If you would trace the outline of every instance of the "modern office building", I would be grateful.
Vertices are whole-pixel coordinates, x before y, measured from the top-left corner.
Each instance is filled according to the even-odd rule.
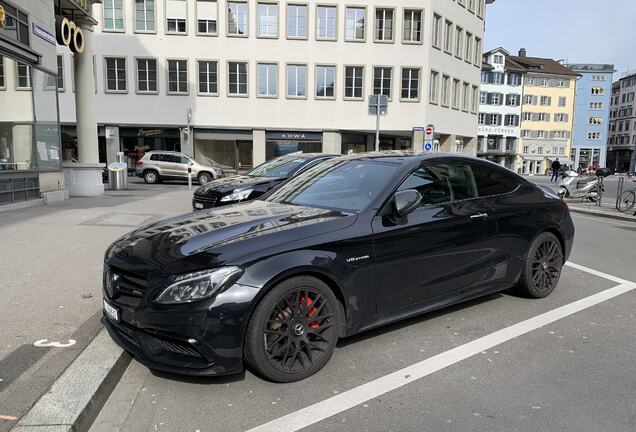
[[[525,69],[523,81],[521,129],[521,167],[520,172],[524,174],[543,174],[547,172],[552,162],[558,158],[562,164],[572,165],[573,161],[569,159],[572,135],[575,92],[577,81],[580,75],[555,60],[546,58],[528,57],[525,49],[521,49],[518,56],[512,56],[511,60],[520,65]]]
[[[612,168],[619,172],[629,172],[634,173],[636,169],[636,100],[635,96],[636,90],[636,72],[627,73],[612,86],[612,92],[610,112],[608,148],[607,159],[607,166]]]
[[[581,75],[576,85],[573,132],[570,158],[574,163],[573,168],[578,169],[586,169],[591,166],[597,168],[606,166],[606,160],[610,104],[614,66],[607,64],[567,64],[566,66]]]
[[[318,2],[219,0],[105,0],[92,8],[99,23],[92,38],[95,114],[98,125],[100,162],[111,162],[119,149],[125,153],[130,169],[145,151],[159,149],[187,151],[241,171],[276,156],[298,150],[343,153],[366,151],[374,148],[375,117],[368,114],[368,95],[379,94],[388,96],[388,113],[380,119],[380,149],[422,148],[424,126],[435,125],[435,150],[476,154],[478,104],[485,0],[405,0],[398,3],[375,0],[359,3],[339,1]],[[61,47],[58,53],[62,137],[68,148],[64,158],[74,158],[75,126],[75,101],[70,69],[71,54]]]
[[[525,68],[510,58],[510,54],[504,48],[498,48],[487,52],[483,55],[478,124],[478,138],[477,155],[497,163],[516,172],[521,163],[519,146],[520,136],[522,89],[522,81]]]

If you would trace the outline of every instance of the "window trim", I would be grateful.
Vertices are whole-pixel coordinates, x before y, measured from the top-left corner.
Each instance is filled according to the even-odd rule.
[[[431,14],[431,46],[436,49],[443,51],[443,33],[442,35],[443,29],[444,17],[436,11]],[[435,18],[438,17],[439,19],[438,40],[436,44],[435,37],[433,37],[435,29]]]
[[[429,90],[428,95],[429,103],[435,105],[441,105],[441,91],[443,79],[442,80],[443,74],[438,70],[431,67],[429,75]],[[436,78],[437,82],[435,96],[436,94],[436,99],[431,99],[430,94],[431,96],[431,86],[432,82],[431,75],[436,74]]]
[[[32,66],[28,64],[19,62],[16,60],[14,60],[14,77],[15,81],[14,86],[16,91],[32,91],[33,86],[32,79],[33,79]],[[18,65],[20,64],[26,66],[29,73],[28,78],[28,82],[29,86],[24,87],[20,87],[19,84]],[[7,78],[6,68],[5,71],[5,87],[6,85]]]
[[[338,68],[336,63],[316,63],[314,66],[314,77],[313,100],[335,100],[337,96],[337,82]],[[317,75],[318,67],[334,67],[334,92],[333,96],[317,96],[318,74]]]
[[[226,69],[227,73],[226,78],[227,85],[226,86],[226,94],[228,98],[249,98],[250,94],[250,87],[249,83],[250,81],[249,77],[250,71],[250,63],[248,60],[244,60],[228,59],[226,62]],[[230,63],[244,63],[246,66],[246,94],[234,93],[230,93]]]
[[[135,93],[142,95],[155,95],[159,94],[159,85],[160,81],[159,76],[159,58],[150,56],[133,56],[134,63],[135,75],[134,79],[135,85]],[[156,64],[156,70],[157,78],[156,76],[157,89],[154,91],[143,91],[139,90],[139,84],[138,75],[139,71],[138,66],[138,60],[155,60]]]
[[[167,10],[167,4],[168,0],[164,0],[164,35],[170,35],[187,36],[189,32],[188,33],[189,21],[189,16],[190,14],[188,4],[188,0],[185,0],[184,2],[186,6],[185,28],[185,32],[180,32],[168,31],[168,17],[166,12]]]
[[[131,0],[132,2],[133,18],[133,33],[136,34],[157,34],[157,5],[158,1],[157,0],[153,0],[155,5],[153,13],[154,17],[155,29],[154,31],[144,30],[137,30],[136,25],[136,0]]]
[[[399,101],[406,103],[417,103],[421,102],[422,94],[422,67],[417,66],[400,65],[400,96]],[[402,78],[404,69],[415,69],[419,71],[418,78],[418,95],[417,99],[402,98]]]
[[[398,28],[396,20],[396,10],[400,10],[394,6],[387,6],[375,5],[373,11],[373,42],[381,44],[395,44],[395,37],[396,29]],[[379,9],[382,10],[388,10],[392,11],[392,30],[391,39],[378,39],[376,36],[376,14]]]
[[[424,44],[424,27],[425,11],[423,8],[411,7],[402,7],[401,9],[402,17],[401,15],[402,20],[401,33],[401,40],[402,44],[407,45],[420,45]],[[420,41],[411,41],[405,40],[404,35],[404,29],[406,20],[405,19],[405,14],[407,11],[416,12],[420,12],[420,23],[422,28],[420,32]]]
[[[190,93],[190,77],[189,62],[189,58],[183,58],[168,57],[165,58],[166,84],[166,95],[179,96],[188,96]],[[187,88],[186,92],[170,91],[169,82],[169,61],[186,61],[186,72],[189,78],[186,80]]]
[[[308,93],[307,89],[310,87],[308,78],[309,70],[309,64],[300,62],[285,62],[285,98],[292,100],[308,100]],[[288,91],[289,87],[289,75],[288,66],[305,66],[305,96],[290,96]]]
[[[199,32],[198,14],[198,10],[197,6],[198,0],[194,0],[195,17],[194,21],[195,29],[195,35],[199,36],[208,37],[219,37],[219,0],[216,0],[217,13],[216,28],[216,32],[212,33],[205,33]],[[198,91],[198,86],[197,89]]]
[[[123,29],[108,29],[104,28],[105,18],[104,4],[102,0],[101,15],[101,31],[104,33],[126,33],[126,1],[122,0],[122,9]]]
[[[447,18],[443,18],[443,36],[442,51],[454,57],[454,47],[455,27],[455,23]],[[447,24],[450,24],[450,42],[447,41],[447,37],[446,32]],[[447,45],[449,45],[449,49],[447,49]]]
[[[315,39],[318,41],[322,41],[337,42],[339,37],[339,4],[335,3],[317,3],[314,8],[315,18],[314,22],[315,28]],[[318,31],[319,33],[318,22],[318,11],[319,7],[335,7],[336,11],[335,22],[335,38],[320,37]]]
[[[266,99],[279,99],[280,89],[279,91],[280,84],[279,80],[280,76],[280,61],[274,61],[260,60],[256,62],[255,74],[255,92],[257,98]],[[259,89],[259,64],[268,65],[276,65],[276,80],[275,78],[276,86],[276,91],[275,95],[260,94]],[[259,3],[264,3],[263,1]]]
[[[391,70],[390,86],[389,93],[387,97],[388,102],[393,101],[394,86],[395,78],[394,74],[395,68],[393,65],[384,65],[373,64],[371,67],[372,75],[371,77],[372,81],[371,90],[371,94],[375,94],[375,68],[387,68]]]
[[[367,39],[369,23],[368,16],[368,6],[363,4],[364,5],[354,4],[346,4],[344,8],[344,24],[343,28],[344,34],[344,42],[362,43],[366,43]],[[365,22],[363,34],[363,38],[359,39],[351,39],[347,37],[347,11],[349,8],[358,9],[364,9],[364,16]]]
[[[365,64],[343,64],[343,79],[342,83],[343,93],[343,100],[348,101],[364,101],[366,92],[365,93],[367,77],[366,74],[367,72]],[[348,67],[362,67],[362,88],[361,97],[350,97],[346,96],[346,73]]]
[[[274,0],[258,0],[256,2],[255,17],[256,21],[255,28],[255,34],[257,39],[280,39],[280,5],[278,1]],[[259,16],[260,18],[259,9],[259,4],[264,4],[276,6],[276,36],[264,35],[259,34],[260,29],[259,22]],[[261,63],[266,63],[270,64],[271,62],[258,62]]]
[[[219,59],[213,58],[195,58],[196,86],[196,95],[200,97],[220,97],[221,80],[220,65],[223,62]],[[200,92],[199,62],[216,62],[217,74],[217,89],[216,93],[208,93]]]
[[[251,32],[250,25],[250,3],[246,0],[229,0],[225,2],[225,17],[226,37],[231,38],[248,38]],[[246,5],[246,34],[238,34],[230,33],[229,18],[230,11],[229,10],[229,3],[242,3]]]
[[[129,92],[128,77],[128,56],[102,55],[103,60],[102,65],[103,63],[104,93],[107,94],[126,94]],[[126,90],[112,90],[108,89],[107,66],[107,59],[124,59],[124,69],[126,75],[125,80]]]
[[[450,108],[459,112],[461,108],[461,104],[462,80],[455,76],[451,75],[451,79],[450,83],[451,85],[450,100]],[[453,95],[454,86],[455,82],[459,83],[458,87],[457,96],[457,105],[454,104]],[[500,115],[502,114],[498,113],[496,113]]]
[[[285,34],[287,40],[308,40],[310,31],[309,24],[309,20],[310,8],[309,3],[300,1],[292,1],[286,3],[285,12]],[[304,6],[306,10],[306,19],[305,17],[306,32],[305,36],[289,36],[289,29],[288,16],[290,6]]]

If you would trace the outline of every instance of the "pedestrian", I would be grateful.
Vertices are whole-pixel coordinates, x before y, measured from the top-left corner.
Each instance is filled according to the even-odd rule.
[[[561,166],[560,162],[559,161],[557,157],[552,163],[551,165],[552,171],[551,182],[553,181],[558,182],[559,174],[559,170]]]

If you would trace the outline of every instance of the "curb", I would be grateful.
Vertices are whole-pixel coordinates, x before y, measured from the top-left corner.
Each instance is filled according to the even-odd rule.
[[[602,217],[620,220],[627,221],[636,222],[636,217],[630,216],[618,213],[611,212],[607,211],[583,208],[577,207],[572,205],[568,205],[569,209],[571,212],[590,215],[593,216]]]
[[[131,357],[113,342],[106,330],[102,329],[94,339],[53,384],[11,431],[20,432],[74,432],[87,431],[90,427],[131,361]]]

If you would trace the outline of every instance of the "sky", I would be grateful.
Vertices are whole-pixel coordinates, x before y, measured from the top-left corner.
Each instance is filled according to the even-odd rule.
[[[526,48],[528,56],[558,59],[566,59],[570,63],[599,63],[614,64],[617,71],[614,76],[615,80],[628,70],[636,69],[636,0],[496,0],[495,3],[487,6],[484,45],[486,51],[501,46],[516,56],[520,47]]]

